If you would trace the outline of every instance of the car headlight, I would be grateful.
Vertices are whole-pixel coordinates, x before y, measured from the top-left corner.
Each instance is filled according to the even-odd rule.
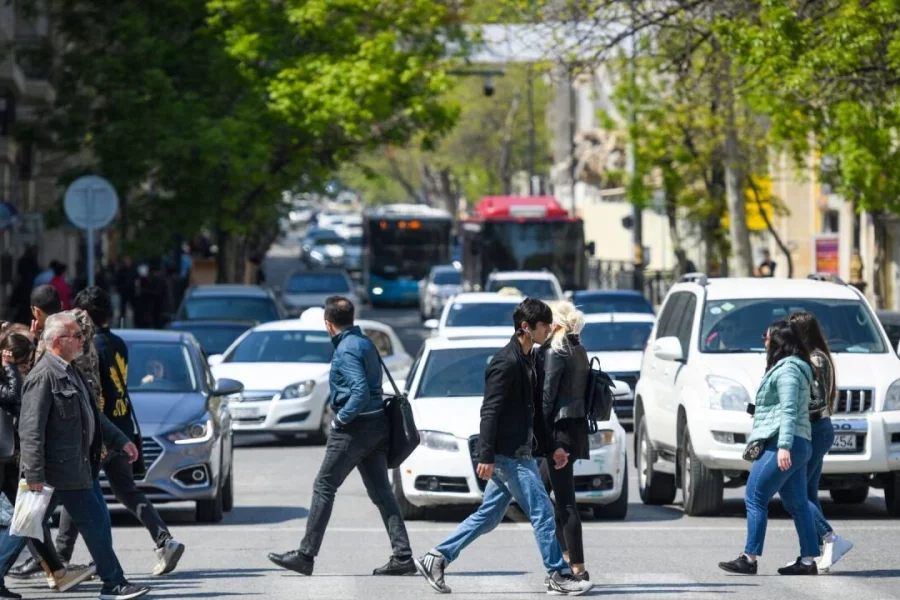
[[[600,430],[589,436],[590,444],[590,449],[592,450],[600,448],[604,446],[615,444],[616,440],[615,430]]]
[[[310,395],[314,389],[316,384],[312,379],[305,381],[293,384],[285,388],[280,395],[280,399],[291,399],[304,397]]]
[[[176,444],[197,444],[207,442],[212,438],[213,428],[213,424],[210,418],[197,421],[183,428],[167,434],[166,438],[170,441]]]
[[[460,450],[455,437],[446,433],[431,431],[419,431],[421,444],[426,447],[436,450],[455,452]]]
[[[311,252],[310,253],[310,257],[314,259],[320,261],[324,259],[324,255],[320,252],[315,250]]]
[[[736,381],[727,378],[714,375],[708,375],[706,380],[712,392],[709,399],[709,406],[713,409],[726,410],[745,411],[747,406],[750,402],[750,396],[744,387]]]
[[[889,411],[900,410],[900,380],[895,380],[888,389],[885,399],[884,406],[884,411]]]

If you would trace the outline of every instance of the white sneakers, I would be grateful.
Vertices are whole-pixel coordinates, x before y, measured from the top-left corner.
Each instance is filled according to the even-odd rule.
[[[854,547],[852,542],[842,537],[835,533],[830,541],[825,542],[822,556],[816,559],[816,563],[820,572],[826,572]]]

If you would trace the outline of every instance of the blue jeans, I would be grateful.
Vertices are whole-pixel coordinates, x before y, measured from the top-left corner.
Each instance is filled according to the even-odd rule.
[[[493,476],[486,486],[482,504],[476,512],[468,517],[449,537],[435,548],[449,561],[455,560],[463,549],[482,535],[494,530],[501,522],[510,503],[514,499],[528,516],[547,572],[565,571],[569,568],[563,557],[555,532],[554,509],[540,476],[536,461],[532,459],[520,459],[497,455],[495,459],[495,468]]]
[[[811,441],[795,436],[791,453],[791,467],[786,471],[781,471],[778,465],[777,455],[778,451],[776,438],[770,439],[763,454],[752,466],[746,489],[747,527],[748,531],[745,552],[752,555],[762,555],[766,533],[769,501],[780,491],[784,506],[792,516],[799,537],[802,557],[819,557],[819,541],[816,532],[815,523],[807,495],[807,468],[812,450]]]
[[[94,480],[93,489],[71,490],[60,490],[56,492],[60,502],[69,514],[81,534],[97,568],[97,573],[104,585],[104,590],[127,583],[121,566],[113,549],[110,515],[98,481]]]
[[[807,467],[807,495],[816,525],[817,534],[821,539],[834,531],[824,516],[819,498],[819,485],[822,473],[824,458],[831,447],[835,437],[831,418],[823,418],[812,424],[812,451],[810,460]]]

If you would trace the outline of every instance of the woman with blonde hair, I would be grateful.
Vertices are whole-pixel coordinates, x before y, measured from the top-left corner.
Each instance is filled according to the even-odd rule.
[[[590,367],[587,352],[580,342],[580,333],[584,326],[584,315],[570,302],[550,303],[553,316],[551,335],[541,349],[544,367],[542,412],[546,435],[547,460],[549,475],[555,498],[556,535],[574,575],[584,580],[590,580],[584,565],[584,555],[581,523],[575,495],[573,465],[575,460],[589,458],[589,435],[586,414],[585,398]]]

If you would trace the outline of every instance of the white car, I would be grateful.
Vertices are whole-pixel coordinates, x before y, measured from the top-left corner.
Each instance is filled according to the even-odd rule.
[[[585,315],[585,326],[581,334],[581,342],[587,351],[590,359],[597,358],[603,371],[609,374],[613,379],[623,381],[629,385],[630,391],[628,396],[616,402],[615,409],[619,419],[624,425],[633,423],[634,399],[634,390],[639,379],[644,350],[655,321],[654,315],[643,313],[599,313]]]
[[[282,302],[291,315],[298,316],[306,310],[315,307],[323,307],[327,298],[338,295],[348,298],[354,305],[358,317],[362,312],[362,304],[355,290],[355,286],[345,271],[334,269],[330,270],[300,270],[292,272],[285,282],[282,292]]]
[[[486,482],[476,477],[474,466],[477,459],[473,456],[480,429],[480,415],[485,383],[484,371],[494,354],[509,342],[509,338],[454,340],[437,338],[427,340],[405,385],[421,440],[420,445],[402,465],[391,473],[395,494],[406,519],[422,518],[426,506],[475,505],[480,503]],[[599,431],[591,436],[590,460],[578,460],[574,467],[577,503],[591,508],[597,517],[623,519],[627,511],[627,470],[625,432],[614,416],[610,421],[599,423]],[[623,393],[627,384],[617,382],[616,393]]]
[[[244,383],[244,392],[228,400],[234,432],[272,433],[283,439],[291,439],[300,433],[323,444],[330,430],[332,412],[328,404],[329,390],[328,378],[334,347],[325,329],[322,309],[310,309],[298,319],[282,320],[254,327],[235,341],[224,354],[211,356],[209,362],[216,378],[228,377]],[[392,328],[379,322],[358,319],[356,323],[377,347],[387,367],[395,379],[405,379],[412,362]]]
[[[445,304],[440,320],[430,319],[425,321],[424,326],[432,330],[435,337],[458,338],[512,336],[515,331],[513,316],[515,308],[525,299],[521,296],[479,292],[458,294]]]
[[[836,412],[832,419],[836,435],[832,449],[825,459],[822,485],[837,503],[864,502],[871,487],[883,487],[889,515],[900,517],[900,360],[862,293],[842,282],[764,278],[709,279],[691,274],[670,288],[643,360],[635,401],[635,457],[642,500],[648,504],[671,504],[680,486],[683,490],[685,512],[691,516],[717,514],[723,501],[723,488],[744,485],[751,464],[741,458],[753,421],[746,411],[765,371],[764,335],[770,323],[804,310],[815,314],[828,341],[835,365],[838,393]]]
[[[509,271],[507,272],[497,272],[490,274],[485,285],[485,292],[498,292],[504,288],[515,288],[524,296],[549,301],[564,300],[564,294],[559,281],[553,273],[542,271]]]
[[[432,268],[427,277],[419,282],[419,307],[422,318],[427,320],[440,316],[446,303],[461,291],[461,270],[453,265],[439,265]]]

